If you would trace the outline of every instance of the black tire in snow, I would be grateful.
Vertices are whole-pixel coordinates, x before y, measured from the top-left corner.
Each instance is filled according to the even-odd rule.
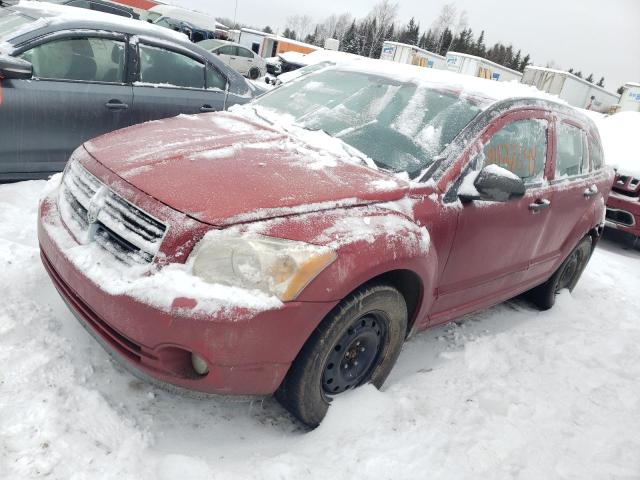
[[[367,383],[371,383],[378,388],[384,383],[399,355],[406,335],[407,325],[407,307],[404,297],[397,289],[385,284],[376,284],[364,287],[347,297],[322,321],[301,350],[275,395],[282,405],[306,425],[316,427],[325,416],[333,396]]]

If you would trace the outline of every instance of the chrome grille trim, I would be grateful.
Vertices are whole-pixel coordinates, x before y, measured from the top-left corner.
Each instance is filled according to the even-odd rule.
[[[65,223],[82,243],[94,242],[124,262],[148,263],[152,262],[159,250],[167,230],[167,225],[143,210],[129,202],[109,188],[89,172],[76,161],[71,160],[64,174],[58,201],[62,218]]]

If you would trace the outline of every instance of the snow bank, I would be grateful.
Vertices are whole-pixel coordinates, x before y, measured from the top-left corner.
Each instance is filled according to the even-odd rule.
[[[624,250],[608,239],[601,242],[573,295],[562,294],[553,310],[538,313],[523,301],[513,301],[410,338],[382,392],[368,386],[336,399],[320,428],[308,433],[272,399],[191,398],[168,393],[141,382],[117,366],[77,322],[59,298],[40,263],[35,229],[37,203],[44,181],[0,186],[0,287],[3,294],[0,315],[0,479],[23,480],[28,478],[149,480],[190,479],[227,480],[299,478],[349,480],[370,478],[455,480],[476,479],[631,479],[640,477],[640,325],[636,317],[640,307],[640,252]]]
[[[640,178],[640,150],[637,145],[640,132],[640,112],[632,112],[622,112],[600,119],[597,123],[600,133],[605,156],[605,162],[617,169],[622,174]]]

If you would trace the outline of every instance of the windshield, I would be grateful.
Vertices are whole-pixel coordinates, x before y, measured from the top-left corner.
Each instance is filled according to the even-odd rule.
[[[290,116],[297,125],[310,130],[321,130],[359,150],[372,159],[378,167],[396,172],[407,172],[411,178],[417,177],[481,110],[463,95],[429,86],[398,82],[390,78],[358,72],[328,69],[284,85],[255,101],[256,105]]]
[[[35,19],[9,9],[0,9],[0,41],[5,41],[18,36],[17,33],[24,30],[23,26],[35,21]]]

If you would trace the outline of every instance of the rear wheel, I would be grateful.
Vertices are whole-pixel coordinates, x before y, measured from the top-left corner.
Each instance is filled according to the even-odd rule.
[[[260,72],[258,68],[254,67],[252,67],[249,71],[248,75],[250,79],[255,80],[259,78],[260,74]]]
[[[385,285],[372,285],[359,290],[342,301],[321,324],[311,336],[294,362],[276,395],[279,401],[302,422],[313,427],[317,426],[325,415],[333,397],[367,383],[380,387],[390,372],[398,357],[405,337],[407,325],[407,309],[405,300],[401,293],[393,287]]]
[[[550,309],[554,305],[556,296],[561,290],[566,288],[572,291],[577,283],[589,260],[593,249],[593,242],[590,236],[586,236],[580,242],[571,252],[549,280],[528,292],[529,298],[542,310]]]

